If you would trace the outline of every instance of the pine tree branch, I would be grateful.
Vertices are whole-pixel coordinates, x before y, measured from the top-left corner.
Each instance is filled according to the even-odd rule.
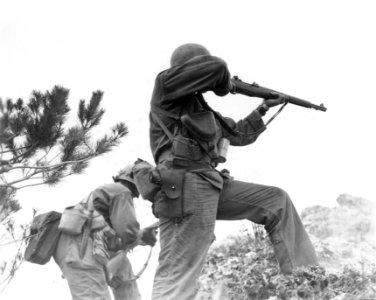
[[[94,157],[96,155],[91,155],[84,158],[78,160],[72,161],[65,161],[55,165],[45,166],[20,166],[12,167],[12,171],[14,169],[26,168],[31,169],[43,169],[45,170],[57,168],[68,164],[72,164],[82,162]]]
[[[9,162],[13,162],[17,160],[19,162],[23,161],[22,160],[22,159],[20,160],[18,159],[30,153],[36,149],[38,147],[35,145],[30,145],[31,148],[24,152],[16,156],[9,160],[11,161]]]
[[[16,101],[8,100],[3,110],[0,102],[0,109],[6,114],[0,117],[0,176],[0,226],[8,226],[2,222],[1,217],[5,218],[12,227],[12,216],[20,207],[14,196],[18,190],[32,186],[47,185],[51,186],[58,183],[60,179],[76,174],[80,174],[89,164],[90,160],[111,150],[127,132],[125,124],[113,128],[113,133],[96,143],[96,139],[91,139],[89,131],[99,124],[105,111],[100,106],[103,95],[101,91],[95,91],[86,105],[84,100],[80,102],[78,116],[80,121],[75,132],[68,127],[66,131],[64,125],[69,111],[68,100],[69,90],[56,85],[51,91],[41,92],[34,91],[28,103],[24,103],[20,98]],[[23,253],[19,249],[14,259],[10,260],[6,266],[2,266],[0,261],[0,275],[4,275],[5,280],[0,280],[0,286],[9,284],[23,260]],[[18,247],[24,245],[17,242]]]
[[[4,289],[3,287],[2,292],[4,291],[14,277],[14,276],[16,272],[20,267],[24,261],[23,251],[22,250],[22,246],[24,242],[24,238],[19,246],[17,243],[17,245],[18,249],[14,259],[13,260],[12,264],[11,269],[9,272],[9,274],[4,280],[0,282],[0,286],[3,285],[4,285]]]
[[[18,189],[12,186],[15,184],[23,181],[30,180],[34,175],[44,172],[42,171],[37,171],[39,172],[35,172],[21,179],[13,181],[3,185],[4,184],[0,184],[0,187],[9,188],[13,187],[14,189]]]
[[[38,235],[36,234],[31,234],[33,235],[29,235],[25,237],[22,235],[23,236],[13,241],[7,242],[3,244],[0,244],[0,247],[3,246],[12,244],[18,241],[22,241],[26,239],[28,239],[32,237]]]
[[[25,181],[38,174],[67,165],[68,164],[72,164],[86,161],[96,156],[97,155],[91,155],[82,159],[74,161],[66,161],[56,165],[39,167],[29,166],[19,166],[13,167],[13,169],[28,168],[37,170],[41,170],[40,171],[36,171],[29,175],[24,177],[24,178],[10,182],[6,185],[0,185],[0,187],[11,187],[15,184],[20,182]]]
[[[19,187],[17,187],[17,191],[18,190],[22,189],[26,187],[31,187],[35,186],[44,185],[48,183],[46,182],[41,182],[39,183],[31,184]]]
[[[47,163],[49,165],[57,158],[63,153],[59,152],[50,159],[49,160]]]
[[[19,187],[17,187],[17,190],[19,190],[27,187],[36,186],[42,185],[49,184],[48,182],[39,182],[41,183],[37,183],[23,186]],[[71,173],[68,173],[62,176],[56,177],[57,178],[61,179],[69,176],[75,174],[74,172],[69,172]]]
[[[42,160],[47,157],[47,156],[50,152],[53,147],[54,146],[50,146],[48,150],[46,150],[46,153],[36,161],[33,163],[36,165],[38,165],[40,162]],[[30,168],[26,173],[25,176],[28,176],[31,170]],[[49,161],[49,163],[59,155],[59,152],[53,159]]]
[[[28,148],[32,145],[27,145],[29,146],[25,146],[18,148],[17,148],[13,150],[11,150],[1,151],[0,154],[11,153],[9,152],[17,151]]]
[[[44,173],[47,170],[42,170],[40,171],[36,171],[29,175],[24,177],[25,178],[20,179],[4,184],[5,185],[0,184],[0,188],[14,188],[12,189],[17,190],[19,189],[18,187],[14,187],[14,184],[16,184],[24,181],[36,179],[33,177],[38,174]]]
[[[89,149],[90,152],[93,152],[92,146],[88,144],[88,143],[86,139],[85,137],[83,141],[83,142],[85,146]],[[85,134],[86,136],[87,132],[85,129]]]
[[[39,179],[43,179],[46,177],[41,176],[35,177],[34,176],[28,179],[29,180],[34,180]]]
[[[21,179],[13,181],[13,182],[8,183],[5,185],[0,185],[0,187],[11,187],[17,190],[17,188],[13,186],[14,184],[28,180],[32,179],[32,177],[36,175],[41,173],[46,172],[46,169],[38,171],[34,171],[32,174],[28,175]],[[46,168],[48,167],[44,167]]]

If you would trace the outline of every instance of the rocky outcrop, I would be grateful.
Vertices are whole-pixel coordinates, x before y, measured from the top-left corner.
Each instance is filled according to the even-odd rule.
[[[202,274],[200,278],[200,300],[261,300],[320,299],[331,300],[376,299],[376,274],[375,259],[376,255],[375,236],[375,202],[361,198],[344,194],[339,196],[335,207],[314,206],[305,209],[301,214],[302,220],[312,240],[320,260],[320,267],[315,266],[298,268],[290,275],[284,275],[280,273],[272,248],[263,228],[254,225],[253,231],[242,235],[234,236],[210,251]]]
[[[341,194],[337,199],[338,206],[331,208],[320,206],[315,206],[307,208],[301,214],[302,220],[307,230],[311,237],[319,257],[320,261],[327,269],[334,270],[346,265],[358,269],[362,269],[365,265],[374,263],[376,255],[376,202],[370,200],[345,194]]]

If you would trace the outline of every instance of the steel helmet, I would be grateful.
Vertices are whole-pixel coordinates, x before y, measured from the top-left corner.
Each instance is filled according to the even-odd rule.
[[[188,43],[182,45],[175,49],[171,56],[171,60],[170,61],[171,67],[179,65],[191,59],[196,56],[206,55],[210,55],[210,52],[203,46],[199,44],[192,43]]]
[[[119,171],[117,175],[113,177],[113,179],[116,183],[117,182],[120,180],[124,180],[130,182],[134,184],[133,174],[132,170],[134,166],[134,164],[129,164]]]

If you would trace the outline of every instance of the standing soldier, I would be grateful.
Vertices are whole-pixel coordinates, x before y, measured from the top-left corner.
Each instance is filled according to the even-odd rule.
[[[211,55],[205,47],[197,44],[186,44],[177,48],[172,55],[170,68],[157,75],[151,102],[150,123],[150,141],[152,153],[161,177],[157,180],[163,189],[155,195],[153,207],[155,215],[160,218],[160,248],[159,265],[155,274],[153,290],[153,300],[175,300],[194,299],[196,292],[196,281],[202,269],[209,247],[213,240],[216,219],[223,220],[236,220],[247,219],[255,223],[264,225],[272,243],[282,273],[290,273],[295,266],[317,265],[317,258],[313,246],[287,193],[280,188],[238,181],[229,176],[227,172],[219,172],[215,168],[218,163],[225,160],[226,145],[241,146],[252,144],[266,128],[262,118],[270,107],[283,103],[282,99],[267,99],[257,108],[243,119],[237,122],[212,110],[204,100],[202,93],[212,91],[218,96],[224,96],[234,90],[226,63],[221,59]]]
[[[129,261],[126,255],[119,255],[116,264],[117,270],[106,270],[108,258],[114,256],[115,252],[132,248],[138,245],[149,245],[153,246],[156,242],[156,227],[148,227],[141,230],[135,214],[133,198],[138,197],[139,193],[134,183],[131,170],[134,164],[124,167],[114,179],[114,183],[104,185],[97,188],[85,199],[75,206],[67,208],[62,217],[59,227],[62,233],[58,242],[54,257],[68,283],[72,296],[74,300],[112,299],[108,289],[108,283],[112,288],[115,300],[139,300],[140,296],[136,281],[130,280],[134,275]],[[81,222],[88,214],[91,214],[91,222]],[[89,235],[85,236],[86,231]]]

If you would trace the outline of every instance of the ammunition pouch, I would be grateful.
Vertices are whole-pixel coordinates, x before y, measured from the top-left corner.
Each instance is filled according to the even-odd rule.
[[[216,143],[215,145],[215,140],[218,128],[215,119],[213,112],[209,111],[200,112],[191,114],[184,114],[180,119],[183,125],[189,133],[197,142],[196,142],[200,147],[204,153],[208,155],[211,159],[216,160],[218,157],[218,151]]]
[[[180,119],[182,123],[191,135],[197,139],[207,142],[213,141],[216,135],[217,129],[215,118],[213,112],[209,111],[205,111],[197,113],[189,114],[184,114]]]
[[[108,261],[112,254],[124,249],[123,242],[122,238],[116,234],[115,230],[108,225],[105,228],[92,232],[92,237],[93,241],[92,248],[92,252],[97,262],[104,266]]]
[[[185,137],[180,134],[178,134],[173,138],[172,145],[172,153],[174,156],[196,161],[203,159],[204,153],[200,146],[198,142],[192,139]]]
[[[162,217],[177,219],[180,219],[192,213],[193,213],[193,208],[188,207],[184,202],[183,191],[184,179],[186,171],[185,169],[162,169],[158,170],[160,177],[161,186],[161,190],[155,195],[153,212],[155,216],[159,218]]]
[[[116,252],[122,249],[123,249],[124,245],[123,244],[123,239],[119,236],[116,233],[111,227],[107,226],[107,227],[103,229],[104,238],[106,245],[107,250],[109,251]]]
[[[179,120],[186,130],[194,139],[189,138],[180,133],[175,135],[167,128],[158,115],[154,112],[151,113],[153,119],[158,123],[172,143],[171,153],[176,157],[182,158],[194,161],[202,160],[205,156],[209,155],[210,158],[214,159],[218,157],[214,142],[217,130],[217,127],[214,115],[210,110],[193,114],[185,114],[176,120]]]

